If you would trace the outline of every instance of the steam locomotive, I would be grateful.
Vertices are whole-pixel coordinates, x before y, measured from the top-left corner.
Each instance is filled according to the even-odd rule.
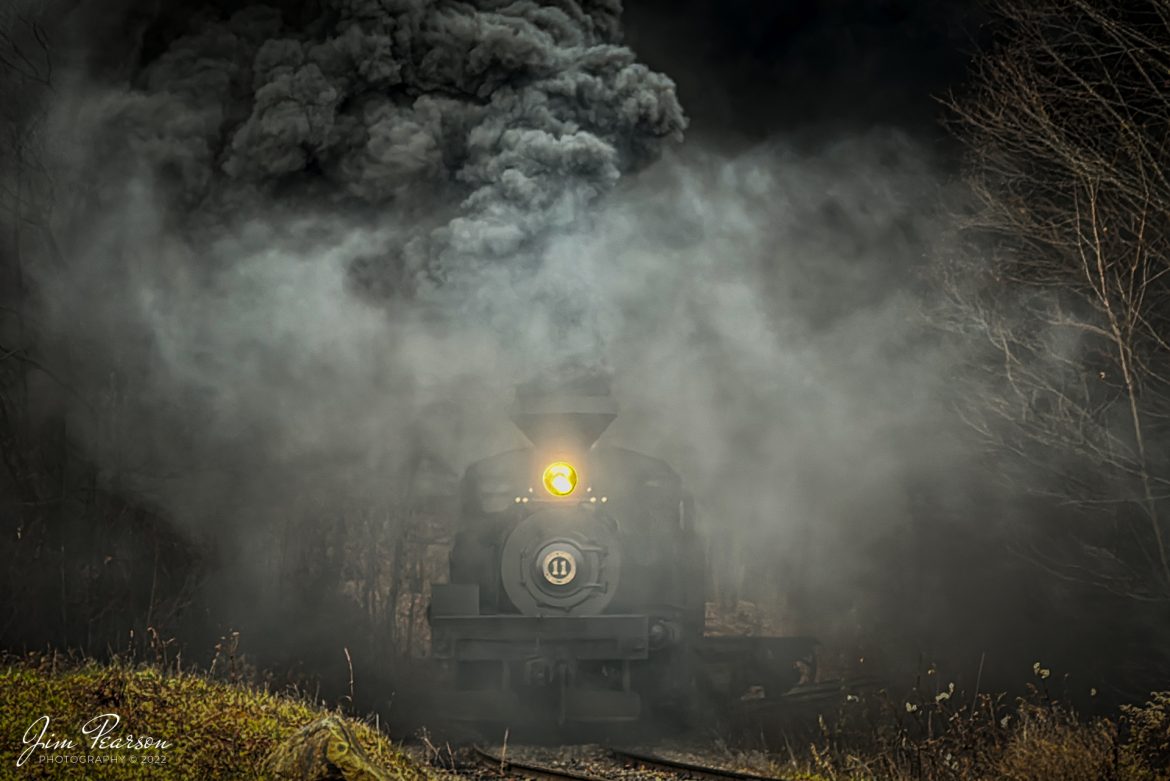
[[[448,684],[440,694],[446,716],[466,721],[504,723],[532,720],[558,723],[621,722],[684,714],[744,698],[774,699],[813,674],[815,640],[805,637],[710,637],[704,636],[706,572],[693,504],[678,475],[666,462],[634,451],[598,444],[597,440],[618,413],[605,379],[589,378],[568,387],[520,386],[512,418],[533,446],[491,456],[469,466],[462,481],[462,508],[450,557],[450,583],[433,584],[429,613],[433,656],[448,668]]]

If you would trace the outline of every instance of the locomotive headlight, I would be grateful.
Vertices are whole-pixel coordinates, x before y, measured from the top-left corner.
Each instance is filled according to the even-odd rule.
[[[567,496],[574,491],[578,481],[576,470],[568,462],[554,462],[546,467],[543,473],[543,484],[550,494],[557,496]]]

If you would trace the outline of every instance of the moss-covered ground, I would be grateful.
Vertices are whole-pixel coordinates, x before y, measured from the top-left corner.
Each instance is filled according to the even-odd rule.
[[[264,762],[274,747],[304,727],[331,713],[298,699],[188,673],[163,672],[153,667],[82,662],[62,666],[50,657],[8,658],[0,669],[0,779],[75,778],[98,780],[144,779],[213,781],[217,779],[266,779]],[[413,781],[429,778],[427,771],[418,767],[383,734],[358,719],[342,719],[369,759],[391,778]],[[110,737],[149,736],[171,743],[165,750],[92,748],[80,725],[104,713],[117,713],[121,721]],[[50,720],[48,734],[73,740],[77,748],[35,750],[19,768],[15,763],[27,746],[23,741],[31,725],[46,715]],[[101,764],[40,761],[41,755],[122,756],[125,761]]]

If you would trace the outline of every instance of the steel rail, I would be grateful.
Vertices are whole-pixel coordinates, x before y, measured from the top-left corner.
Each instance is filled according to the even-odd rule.
[[[602,777],[565,769],[556,768],[523,761],[516,761],[493,753],[479,746],[472,747],[482,765],[507,777],[521,777],[531,779],[535,781],[562,781],[567,778],[576,781],[609,781]]]
[[[617,759],[652,769],[678,773],[686,773],[688,778],[704,778],[719,781],[726,779],[734,779],[738,781],[787,781],[783,776],[766,776],[739,770],[712,767],[624,749],[608,748],[609,752]]]

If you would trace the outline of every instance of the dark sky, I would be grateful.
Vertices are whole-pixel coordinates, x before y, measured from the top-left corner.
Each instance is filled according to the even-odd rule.
[[[936,98],[961,86],[981,29],[977,0],[658,0],[625,0],[625,39],[644,62],[670,75],[678,83],[680,95],[692,123],[689,138],[727,148],[760,141],[781,132],[790,139],[823,139],[841,131],[865,129],[877,125],[897,125],[926,140],[951,147],[937,121],[943,111]],[[170,39],[196,5],[163,3],[164,18],[173,18],[174,24],[154,25]],[[118,6],[157,8],[153,0],[118,0]],[[100,28],[121,15],[108,13],[94,23]],[[212,3],[231,7],[251,0],[219,0]]]
[[[731,146],[756,142],[780,132],[791,138],[814,140],[839,132],[883,125],[899,126],[928,142],[951,146],[936,123],[943,110],[936,99],[952,87],[961,88],[980,28],[979,17],[971,3],[914,0],[626,0],[626,40],[647,63],[676,79],[682,100],[692,120],[690,138]]]

